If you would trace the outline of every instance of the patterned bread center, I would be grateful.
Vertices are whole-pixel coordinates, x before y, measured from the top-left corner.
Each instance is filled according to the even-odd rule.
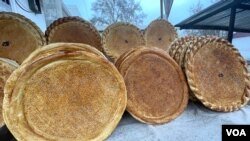
[[[111,121],[116,112],[114,107],[119,107],[119,99],[117,95],[120,91],[120,87],[117,82],[117,79],[111,72],[100,65],[91,63],[88,61],[81,61],[59,61],[48,64],[40,69],[28,80],[24,89],[25,94],[24,97],[24,109],[26,118],[29,125],[39,134],[45,136],[54,136],[66,138],[79,138],[88,140],[89,139],[94,138],[101,133],[105,126],[107,126]],[[83,135],[80,138],[79,135]]]
[[[159,56],[152,54],[144,54],[135,60],[131,65],[126,73],[125,80],[128,92],[128,105],[129,109],[138,108],[138,111],[130,111],[137,115],[143,115],[149,118],[170,116],[176,112],[180,106],[182,102],[183,98],[183,84],[178,73],[171,63],[170,63],[163,58]],[[133,107],[129,107],[132,105]]]
[[[137,47],[143,45],[142,39],[139,31],[133,28],[131,28],[128,26],[119,26],[115,28],[112,28],[112,30],[110,30],[106,38],[106,47],[107,47],[109,51],[111,51],[113,56],[116,58],[117,58],[122,54],[129,50],[129,49]]]
[[[158,47],[162,49],[167,50],[169,46],[176,37],[175,38],[176,34],[175,31],[171,28],[174,28],[164,22],[157,22],[159,23],[154,23],[147,29],[146,34],[146,42],[148,46],[153,46]]]
[[[194,59],[193,65],[194,81],[200,91],[200,93],[205,99],[214,104],[219,105],[228,106],[234,103],[241,103],[242,97],[244,93],[245,84],[243,72],[244,70],[243,66],[240,61],[231,49],[216,48],[214,44],[209,44],[201,48],[195,55],[193,59]]]

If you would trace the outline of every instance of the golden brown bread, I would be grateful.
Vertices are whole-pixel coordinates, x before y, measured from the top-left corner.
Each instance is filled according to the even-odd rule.
[[[190,43],[190,39],[191,40],[196,37],[190,36],[185,36],[187,37],[183,37],[175,39],[171,44],[168,49],[168,52],[171,57],[175,60],[178,65],[182,67],[183,70],[184,68],[182,66],[186,52],[187,49],[191,47],[192,47]],[[193,101],[197,102],[198,101],[192,93],[192,90],[191,92],[189,88],[189,98],[192,102]]]
[[[90,45],[97,48],[98,50],[103,51],[101,41],[101,37],[97,29],[90,23],[83,19],[79,17],[64,17],[56,20],[47,28],[46,32],[45,32],[48,44],[51,43],[61,42],[76,43],[81,43]]]
[[[119,70],[119,69],[121,65],[124,61],[125,60],[128,58],[129,58],[130,55],[133,55],[134,52],[138,50],[138,48],[134,48],[129,50],[123,54],[116,60],[115,64],[117,69]]]
[[[45,39],[43,34],[39,28],[30,20],[21,15],[7,12],[0,12],[0,28],[1,26],[0,33],[1,31],[0,38],[0,46],[1,44],[0,52],[0,56],[4,58],[6,58],[17,61],[19,64],[32,52],[36,49],[39,48],[45,44]]]
[[[187,54],[193,49],[191,48],[196,48],[194,47],[198,46],[204,42],[205,42],[210,39],[210,36],[190,36],[189,42],[186,43],[186,50],[185,48],[184,52],[182,52],[183,55],[181,59],[182,59],[181,65],[184,71],[185,71],[186,64],[187,60]]]
[[[34,30],[37,30],[38,33],[40,33],[40,37],[43,41],[45,46],[46,42],[45,36],[42,30],[33,22],[29,22],[30,25],[33,26]],[[11,12],[8,12],[8,16],[13,16],[15,18],[23,19],[27,20],[27,18],[20,14]],[[29,18],[28,21],[30,21]]]
[[[76,43],[52,43],[48,46],[45,46],[36,50],[28,57],[23,61],[23,64],[31,61],[31,62],[36,60],[40,58],[44,58],[43,57],[45,54],[46,56],[55,53],[53,52],[64,51],[84,51],[88,52],[93,53],[106,59],[106,58],[103,54],[103,53],[96,49],[96,48],[86,44]]]
[[[2,106],[4,95],[4,87],[6,82],[8,78],[11,74],[18,66],[19,65],[15,62],[11,60],[4,58],[0,58],[0,106],[1,104],[0,109],[0,129],[4,124],[4,123],[2,115]]]
[[[153,21],[152,21],[145,30],[144,37],[146,45],[146,46],[151,47],[149,46],[156,47],[157,47],[167,51],[169,47],[170,44],[177,38],[177,34],[175,29],[173,25],[167,21],[163,19],[158,19]]]
[[[49,54],[41,53],[39,59],[35,58],[32,62],[27,60],[18,69],[14,71],[7,81],[4,91],[5,93],[4,97],[3,112],[4,119],[7,126],[15,137],[20,141],[33,140],[68,140],[72,141],[77,140],[103,140],[109,136],[116,126],[121,118],[126,106],[126,91],[125,84],[122,77],[114,66],[106,59],[92,52],[80,50],[69,50],[65,51],[55,51]],[[44,48],[49,48],[57,44],[52,44]],[[41,50],[41,52],[46,52],[46,50]],[[60,47],[62,44],[57,43]],[[36,52],[34,54],[40,54]]]
[[[180,67],[176,64],[174,60],[165,52],[156,48],[138,48],[129,55],[123,59],[122,63],[115,65],[119,65],[118,69],[124,78],[126,85],[128,93],[128,97],[127,110],[131,115],[140,121],[147,123],[154,124],[164,123],[174,119],[182,113],[187,105],[188,99],[188,94],[187,85],[183,74]]]
[[[176,54],[178,49],[185,43],[185,38],[187,37],[183,37],[179,38],[176,38],[169,46],[168,50],[167,50],[169,54],[173,59],[175,55]]]
[[[186,55],[186,64],[185,69],[188,82],[191,89],[196,97],[207,107],[213,110],[227,112],[233,111],[237,110],[243,106],[249,101],[250,93],[250,83],[247,70],[247,65],[245,60],[241,56],[237,49],[233,48],[233,46],[229,43],[223,39],[218,38],[214,37],[209,37],[204,40],[189,50]]]
[[[211,38],[209,37],[211,36],[187,36],[176,39],[174,42],[171,43],[171,44],[168,50],[168,51],[170,55],[178,64],[183,70],[184,71],[185,71],[186,63],[187,62],[186,55],[191,49],[205,41]],[[191,90],[189,88],[189,98],[190,100],[195,102],[199,102],[199,101],[195,96]]]
[[[103,33],[102,38],[103,47],[106,54],[110,57],[115,61],[124,53],[132,48],[137,48],[144,45],[145,43],[143,36],[139,29],[135,26],[131,24],[125,23],[114,23],[106,28]]]

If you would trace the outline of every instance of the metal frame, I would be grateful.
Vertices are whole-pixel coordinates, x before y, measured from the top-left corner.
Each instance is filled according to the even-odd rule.
[[[236,9],[249,10],[250,10],[250,5],[242,4],[245,2],[250,2],[250,0],[228,0],[224,1],[221,1],[211,6],[183,21],[176,25],[174,26],[179,27],[181,28],[179,29],[201,29],[220,30],[224,30],[228,31],[228,39],[231,43],[232,42],[233,34],[234,31],[241,32],[246,32],[250,33],[250,29],[246,29],[240,28],[239,27],[235,28],[235,22],[237,15],[236,11],[238,10]],[[209,23],[202,25],[198,25],[196,24],[209,18],[212,17],[218,13],[223,11],[227,10],[230,9],[230,15],[228,16],[230,20],[229,21],[228,26],[218,26],[210,25]]]
[[[160,18],[163,19],[163,0],[160,0]]]
[[[233,33],[235,24],[236,10],[236,2],[238,1],[234,0],[234,4],[235,3],[231,8],[230,18],[228,30],[228,41],[231,42],[232,42],[233,37]]]

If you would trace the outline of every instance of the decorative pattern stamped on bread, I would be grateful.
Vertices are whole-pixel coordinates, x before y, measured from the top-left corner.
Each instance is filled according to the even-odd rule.
[[[227,112],[229,112],[237,110],[243,106],[249,101],[250,93],[250,83],[247,70],[247,65],[246,61],[242,58],[238,50],[234,48],[230,43],[223,39],[211,37],[200,44],[199,44],[191,49],[187,54],[187,64],[185,69],[187,77],[188,82],[191,89],[197,98],[207,107],[213,110]],[[206,60],[206,63],[202,62]]]
[[[173,25],[167,21],[163,19],[159,19],[152,21],[145,30],[144,35],[144,37],[146,45],[147,46],[157,47],[162,49],[164,50],[168,50],[170,44],[178,37],[177,34],[177,33]]]
[[[105,53],[115,61],[124,53],[132,48],[137,48],[146,44],[145,43],[143,36],[143,35],[137,27],[133,25],[128,23],[124,23],[118,22],[119,23],[115,23],[107,27],[104,31],[102,35],[102,42],[104,50]]]
[[[104,140],[110,135],[117,125],[121,118],[125,110],[127,101],[125,84],[123,78],[113,64],[94,50],[88,49],[88,45],[82,45],[81,49],[71,43],[55,43],[46,46],[32,53],[30,57],[17,69],[10,76],[5,86],[4,91],[3,117],[7,126],[17,140],[23,141],[30,140],[70,140],[74,141],[81,140]]]

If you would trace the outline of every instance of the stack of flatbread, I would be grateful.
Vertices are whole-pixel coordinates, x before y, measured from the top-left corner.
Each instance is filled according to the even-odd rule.
[[[102,35],[102,41],[105,54],[110,58],[112,62],[114,62],[123,54],[129,50],[133,48],[138,48],[142,46],[145,46],[149,48],[154,47],[156,47],[164,50],[167,51],[170,44],[177,38],[177,34],[175,29],[173,25],[167,21],[162,19],[158,19],[153,21],[152,21],[145,30],[144,32],[142,31],[134,25],[133,24],[125,23],[120,22],[112,24],[105,29]]]
[[[125,53],[117,60],[116,65],[121,74],[124,78],[126,84],[128,97],[127,110],[133,117],[145,123],[156,124],[164,123],[174,119],[182,113],[187,105],[188,99],[188,91],[187,86],[184,75],[181,69],[178,65],[167,53],[160,49],[154,48],[150,48],[142,47],[137,49],[133,49]]]
[[[38,49],[29,56],[22,64],[19,68],[14,71],[6,82],[3,109],[3,115],[6,124],[16,139],[21,140],[103,140],[109,136],[120,120],[125,110],[127,100],[125,84],[122,77],[113,64],[109,62],[103,54],[93,47],[84,44],[68,43],[54,43]]]
[[[250,81],[248,75],[246,63],[237,50],[229,43],[222,39],[214,37],[184,37],[177,39],[176,29],[166,20],[156,20],[150,23],[144,32],[132,24],[119,22],[112,24],[106,28],[101,36],[96,28],[90,23],[79,17],[68,17],[60,18],[52,23],[47,29],[44,36],[40,29],[30,20],[20,15],[12,13],[0,12],[0,101],[3,106],[0,110],[3,111],[3,119],[0,115],[0,127],[5,123],[17,140],[104,140],[110,135],[117,125],[126,109],[134,118],[144,123],[153,124],[160,124],[168,122],[176,118],[186,109],[188,98],[201,102],[207,107],[214,110],[227,112],[237,110],[249,101],[250,93]]]
[[[45,39],[43,34],[41,30],[30,20],[21,15],[14,13],[4,12],[0,12],[0,47],[0,106],[0,126],[1,128],[4,123],[2,116],[2,104],[4,95],[4,91],[3,91],[5,83],[10,74],[19,66],[28,55],[36,49],[39,48],[45,44]]]
[[[213,110],[227,112],[233,111],[237,110],[243,106],[249,101],[250,95],[250,83],[247,70],[247,63],[242,57],[237,49],[231,44],[227,41],[223,39],[215,37],[207,36],[208,37],[185,37],[177,39],[170,45],[169,52],[170,56],[181,66],[186,75],[190,90],[190,99],[197,100],[201,102],[207,107]]]

